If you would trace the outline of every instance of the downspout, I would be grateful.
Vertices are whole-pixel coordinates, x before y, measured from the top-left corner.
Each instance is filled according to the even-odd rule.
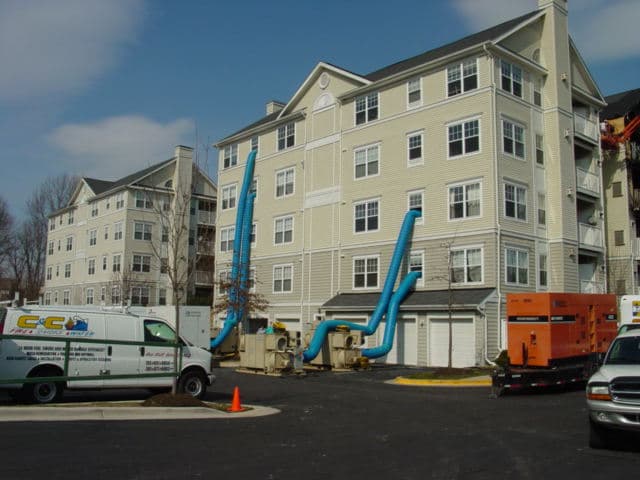
[[[495,193],[494,197],[495,215],[497,232],[496,236],[497,240],[496,251],[496,266],[495,270],[496,280],[498,344],[500,347],[502,338],[501,303],[501,239],[500,204],[499,200],[500,196],[500,185],[498,169],[497,133],[496,126],[498,120],[496,117],[497,106],[495,73],[496,67],[493,54],[487,49],[487,43],[484,43],[483,48],[489,60],[491,72],[490,78],[491,78],[490,90],[491,94],[491,118],[493,122],[492,142],[493,150],[495,185]],[[486,313],[484,313],[484,361],[492,366],[496,364],[488,358],[488,319]]]

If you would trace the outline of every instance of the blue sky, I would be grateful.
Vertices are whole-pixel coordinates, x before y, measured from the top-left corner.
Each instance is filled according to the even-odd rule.
[[[0,0],[0,161],[3,173],[0,177],[0,196],[5,197],[17,218],[23,213],[23,204],[35,186],[47,176],[69,172],[102,179],[114,179],[171,157],[176,144],[205,146],[263,116],[266,102],[272,99],[287,101],[318,61],[325,61],[362,74],[436,47],[537,8],[537,0],[324,0],[223,1],[103,0]],[[640,43],[635,32],[640,6],[638,0],[570,0],[570,32],[604,95],[640,87]],[[217,162],[215,150],[210,150],[207,168],[215,180]],[[199,162],[204,165],[207,154],[200,148]]]

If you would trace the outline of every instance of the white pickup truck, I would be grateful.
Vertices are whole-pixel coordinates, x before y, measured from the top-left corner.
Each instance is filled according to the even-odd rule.
[[[611,344],[598,371],[592,375],[588,382],[586,391],[590,428],[589,446],[593,448],[605,448],[612,444],[623,430],[634,431],[640,435],[640,330],[636,329],[618,335]]]

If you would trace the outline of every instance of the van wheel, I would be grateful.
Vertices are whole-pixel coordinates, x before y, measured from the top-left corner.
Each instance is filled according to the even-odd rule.
[[[206,384],[206,380],[203,374],[197,371],[191,370],[182,375],[179,380],[178,391],[181,393],[185,393],[195,398],[202,399],[205,395],[207,386]]]
[[[589,446],[594,449],[602,449],[607,448],[610,442],[609,437],[609,431],[605,428],[590,419],[589,422],[590,427],[589,432]]]
[[[62,395],[64,386],[63,382],[43,381],[42,382],[26,383],[23,387],[23,396],[25,400],[31,403],[41,404],[45,404],[53,402],[59,399]],[[34,371],[28,377],[49,377],[60,376],[60,372],[50,368]]]

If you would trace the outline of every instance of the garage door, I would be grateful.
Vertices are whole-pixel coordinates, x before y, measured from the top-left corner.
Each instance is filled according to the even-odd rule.
[[[452,366],[456,368],[474,366],[476,363],[475,334],[475,330],[472,318],[454,318],[452,327],[453,335]],[[448,366],[448,359],[449,327],[448,318],[430,318],[429,323],[429,366]]]
[[[378,360],[385,363],[405,365],[417,365],[417,335],[416,322],[415,318],[400,318],[396,325],[396,330],[392,347],[388,354]],[[382,345],[386,323],[382,322],[377,330],[378,345]]]

